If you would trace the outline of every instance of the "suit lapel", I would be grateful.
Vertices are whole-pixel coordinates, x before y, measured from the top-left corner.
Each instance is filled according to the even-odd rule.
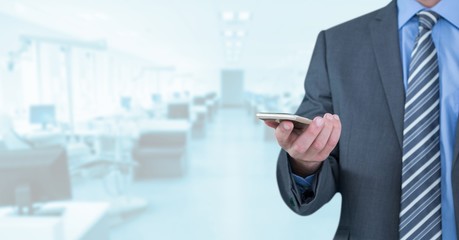
[[[399,39],[396,1],[392,1],[389,5],[382,9],[374,20],[370,24],[371,36],[378,69],[380,74],[387,101],[395,130],[401,147],[403,142],[404,103],[405,101],[405,97],[403,81],[403,75],[400,51],[399,43]]]

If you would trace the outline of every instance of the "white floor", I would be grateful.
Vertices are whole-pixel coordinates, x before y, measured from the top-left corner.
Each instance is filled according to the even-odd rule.
[[[332,239],[338,222],[340,197],[336,196],[332,201],[312,216],[302,217],[290,211],[280,198],[277,187],[275,172],[276,162],[279,149],[275,141],[264,140],[265,125],[259,124],[243,109],[221,109],[214,120],[207,125],[205,138],[194,139],[190,142],[187,160],[187,172],[184,178],[168,180],[153,180],[145,182],[134,182],[129,191],[131,195],[146,198],[150,204],[148,209],[131,217],[111,229],[111,240],[131,239]],[[92,191],[80,189],[80,198]]]

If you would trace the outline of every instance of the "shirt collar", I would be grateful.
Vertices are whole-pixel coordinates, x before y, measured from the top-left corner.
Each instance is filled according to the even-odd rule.
[[[431,9],[441,15],[445,19],[459,29],[459,0],[442,0]],[[398,29],[402,28],[419,10],[428,9],[415,0],[397,0],[398,12]]]

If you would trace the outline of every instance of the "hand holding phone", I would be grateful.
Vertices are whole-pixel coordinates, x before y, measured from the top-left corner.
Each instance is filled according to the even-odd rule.
[[[314,173],[328,157],[337,144],[339,140],[341,132],[341,122],[338,115],[327,113],[322,116],[317,116],[312,121],[306,118],[290,114],[264,113],[260,113],[256,116],[263,121],[270,127],[275,128],[275,135],[280,147],[286,151],[293,160],[291,162],[292,172],[300,176],[304,177]],[[291,121],[295,128],[287,127],[291,124],[280,124],[284,127],[276,127],[283,121]],[[301,127],[303,129],[297,129]]]
[[[290,121],[294,124],[294,128],[297,129],[302,129],[308,126],[312,121],[310,119],[293,114],[285,113],[271,113],[261,112],[256,114],[257,118],[264,121],[270,121],[274,122],[279,123],[282,121]]]

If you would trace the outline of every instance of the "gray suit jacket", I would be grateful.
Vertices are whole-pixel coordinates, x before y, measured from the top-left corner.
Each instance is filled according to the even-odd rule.
[[[401,189],[401,172],[404,105],[405,101],[397,22],[397,6],[394,0],[388,6],[325,31],[319,34],[305,82],[305,97],[297,113],[310,118],[329,112],[338,114],[342,122],[342,132],[339,145],[324,162],[315,179],[313,190],[300,194],[292,178],[287,152],[281,151],[278,161],[277,174],[278,185],[283,199],[292,210],[301,215],[310,215],[326,203],[338,192],[342,195],[341,219],[334,239],[398,239],[399,235],[398,231]],[[459,224],[459,126],[456,133],[456,143],[454,153],[452,176],[456,223]]]

